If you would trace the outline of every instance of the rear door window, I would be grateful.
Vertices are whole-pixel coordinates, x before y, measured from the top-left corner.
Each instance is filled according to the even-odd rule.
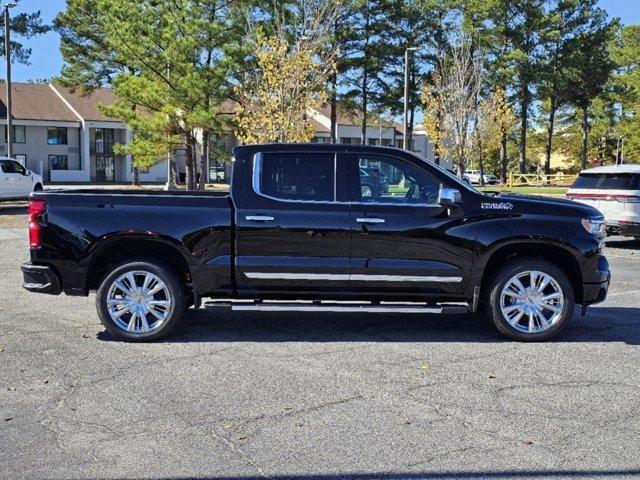
[[[335,183],[335,154],[331,153],[264,153],[255,160],[254,171],[255,179],[259,180],[258,184],[253,183],[257,193],[278,199],[289,201],[311,201],[332,202],[336,200]]]
[[[640,190],[640,174],[626,173],[608,173],[604,174],[594,173],[585,173],[579,175],[571,188],[576,189],[590,189],[613,190]]]

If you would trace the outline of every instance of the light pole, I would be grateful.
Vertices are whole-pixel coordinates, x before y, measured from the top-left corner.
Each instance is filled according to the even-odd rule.
[[[13,128],[12,119],[11,71],[11,60],[10,56],[11,52],[10,47],[10,24],[9,9],[15,7],[15,3],[8,2],[4,7],[4,33],[6,68],[6,99],[7,121],[7,155],[10,159],[12,156]]]
[[[409,90],[409,52],[417,50],[417,47],[409,47],[405,49],[404,82],[404,123],[403,148],[406,150],[410,149],[410,142],[408,138],[408,124]]]

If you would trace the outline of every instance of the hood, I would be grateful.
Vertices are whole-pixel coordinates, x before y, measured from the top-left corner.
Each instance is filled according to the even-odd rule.
[[[582,218],[603,218],[602,214],[596,209],[590,206],[567,199],[561,198],[527,195],[510,194],[502,194],[496,197],[486,197],[495,202],[508,202],[513,204],[513,211],[517,211],[535,214],[535,213],[544,214],[571,216]]]

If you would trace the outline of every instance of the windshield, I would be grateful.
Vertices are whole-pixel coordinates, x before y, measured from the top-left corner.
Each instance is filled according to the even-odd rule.
[[[614,190],[640,190],[640,174],[626,173],[581,173],[571,188],[574,189],[591,189]]]

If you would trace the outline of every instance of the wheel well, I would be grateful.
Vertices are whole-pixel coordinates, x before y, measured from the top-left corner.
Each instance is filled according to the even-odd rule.
[[[41,182],[37,182],[34,186],[33,189],[34,191],[38,191],[43,189],[43,186]]]
[[[576,303],[580,303],[582,291],[582,277],[580,268],[576,260],[568,250],[559,246],[535,243],[517,244],[504,246],[495,251],[491,256],[484,269],[481,286],[484,291],[488,283],[506,262],[515,258],[537,258],[546,260],[560,268],[568,277],[573,287],[576,301]]]
[[[106,276],[116,265],[129,260],[133,261],[137,260],[156,261],[168,266],[174,270],[185,284],[191,284],[191,279],[189,266],[181,252],[177,248],[155,240],[137,239],[128,238],[111,242],[93,254],[88,271],[87,290],[96,290]]]

